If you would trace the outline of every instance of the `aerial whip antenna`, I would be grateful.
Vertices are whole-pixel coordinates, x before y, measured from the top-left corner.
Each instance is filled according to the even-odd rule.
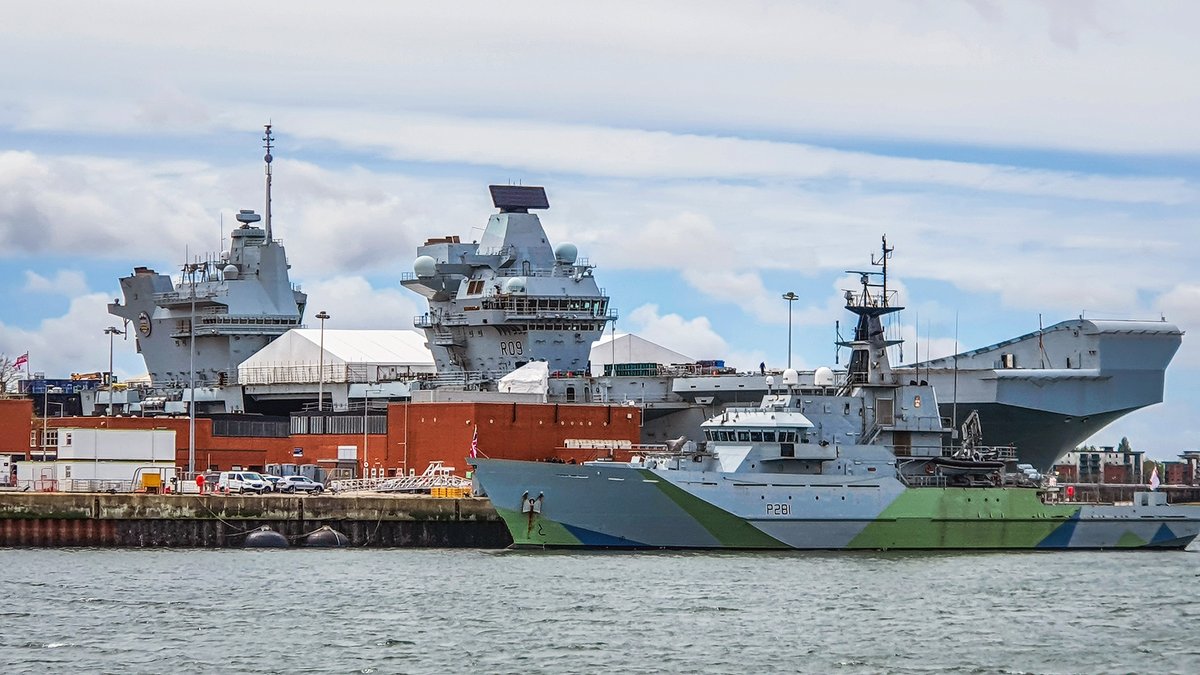
[[[271,210],[272,165],[273,159],[271,152],[273,140],[272,133],[272,123],[264,124],[265,132],[263,137],[265,152],[264,158],[265,166],[265,196],[264,223],[266,239],[268,245],[272,239]]]

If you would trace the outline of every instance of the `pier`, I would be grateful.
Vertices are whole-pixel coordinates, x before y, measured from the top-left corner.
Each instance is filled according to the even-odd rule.
[[[305,536],[327,525],[348,537],[350,547],[442,547],[503,548],[511,543],[510,535],[486,498],[431,498],[427,496],[299,496],[287,495],[247,496],[0,492],[0,547],[179,547],[242,548],[247,534],[265,526],[287,537],[292,546],[303,546]]]

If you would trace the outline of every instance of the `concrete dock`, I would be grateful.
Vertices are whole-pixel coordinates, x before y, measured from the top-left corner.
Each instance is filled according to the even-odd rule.
[[[288,537],[292,546],[304,546],[304,536],[326,525],[347,536],[351,547],[450,547],[503,548],[511,543],[510,535],[486,498],[447,499],[424,496],[305,496],[283,495],[247,496],[0,492],[0,546],[19,547],[183,547],[242,548],[248,533],[265,526]]]

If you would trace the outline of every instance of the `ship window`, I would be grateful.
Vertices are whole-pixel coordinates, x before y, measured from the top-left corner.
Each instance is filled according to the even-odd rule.
[[[756,430],[750,432],[750,440],[753,442],[763,442],[763,432]]]
[[[768,429],[762,432],[763,438],[763,443],[775,443],[775,429]],[[780,435],[784,434],[781,430]]]
[[[877,423],[884,426],[890,426],[894,424],[894,416],[893,399],[887,399],[881,398],[876,401],[877,407]]]
[[[726,441],[726,442],[731,440],[729,432],[725,431],[718,431],[718,440],[722,441]]]
[[[749,431],[737,431],[737,440],[741,442],[747,442],[750,440]]]
[[[576,392],[575,387],[569,385],[566,389],[566,402],[575,402],[576,398]]]

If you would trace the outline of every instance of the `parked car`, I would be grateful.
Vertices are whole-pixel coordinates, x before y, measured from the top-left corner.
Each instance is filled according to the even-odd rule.
[[[324,489],[323,485],[312,480],[305,476],[294,475],[284,477],[279,484],[281,491],[288,493],[294,493],[298,491],[313,494],[320,494]]]
[[[250,492],[262,495],[268,488],[267,483],[261,475],[256,472],[246,471],[225,471],[220,474],[217,484],[218,489],[225,492],[240,494]]]
[[[267,491],[276,492],[281,492],[283,478],[282,477],[270,474],[261,474],[267,485]]]

